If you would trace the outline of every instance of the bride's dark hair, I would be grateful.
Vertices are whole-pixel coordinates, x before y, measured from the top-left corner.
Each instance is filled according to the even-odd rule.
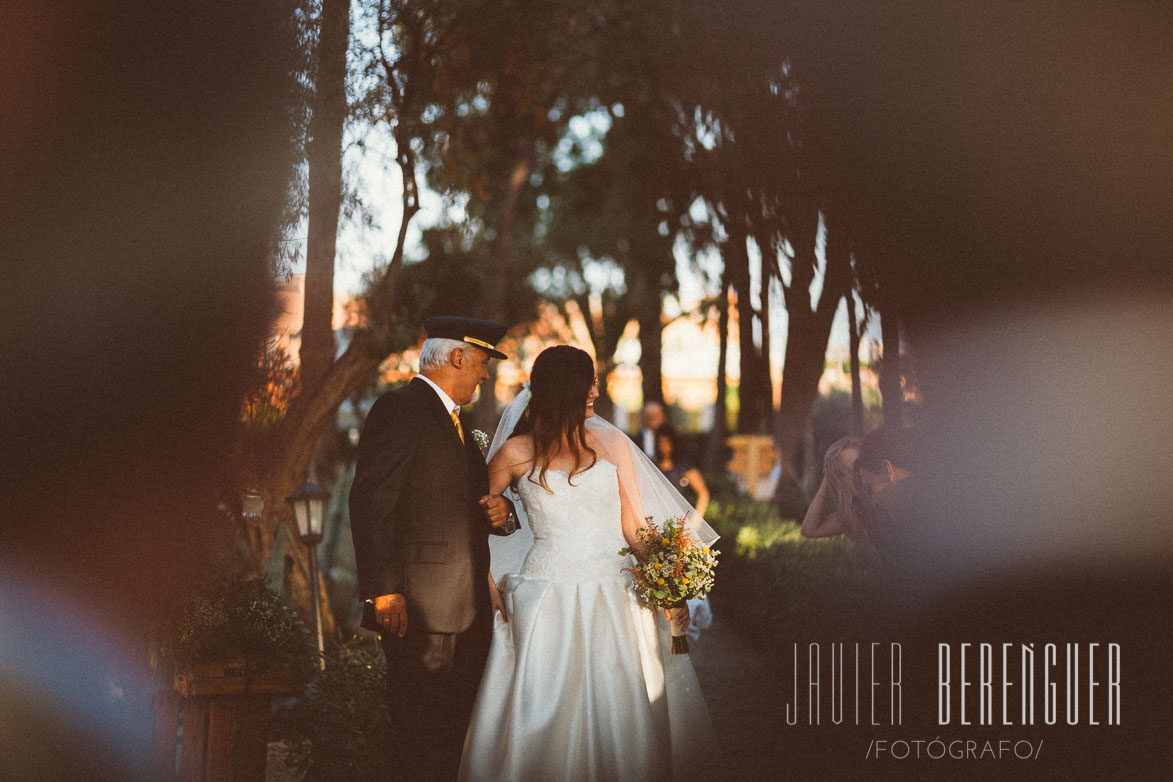
[[[596,452],[587,444],[585,431],[585,407],[595,376],[594,362],[586,352],[568,345],[559,345],[544,350],[536,359],[531,370],[530,389],[532,397],[511,436],[528,434],[533,438],[535,465],[541,465],[537,483],[548,490],[546,474],[553,458],[565,442],[576,460],[568,479],[592,467],[598,459]],[[583,464],[586,453],[590,455],[590,464]]]

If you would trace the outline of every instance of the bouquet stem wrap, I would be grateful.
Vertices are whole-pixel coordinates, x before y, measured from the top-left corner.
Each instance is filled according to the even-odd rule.
[[[687,654],[689,651],[689,645],[685,630],[682,626],[682,621],[688,610],[687,603],[678,603],[668,609],[669,613],[672,638],[672,654],[676,655],[681,654]]]

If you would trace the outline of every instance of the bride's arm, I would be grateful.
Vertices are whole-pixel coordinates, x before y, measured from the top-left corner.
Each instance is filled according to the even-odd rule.
[[[500,447],[488,464],[490,491],[493,495],[503,495],[506,490],[513,486],[518,478],[525,473],[528,463],[532,461],[532,449],[523,437],[509,439]],[[492,571],[487,574],[492,612],[500,612],[503,621],[509,621],[504,602]]]
[[[639,539],[636,531],[646,522],[634,509],[634,505],[621,483],[620,488],[621,512],[621,522],[624,538],[628,544],[635,552],[643,553],[644,545]]]
[[[519,436],[507,440],[498,450],[488,464],[490,492],[496,495],[502,494],[522,476],[526,473],[533,460],[532,453],[532,446],[528,441],[528,437]]]
[[[618,473],[621,508],[621,521],[624,538],[630,547],[637,552],[643,552],[644,546],[635,532],[647,523],[643,510],[638,480],[631,451],[632,446],[627,437],[620,432],[618,437],[613,437],[608,441],[598,440],[598,446],[601,451],[599,455],[615,464]],[[690,612],[686,602],[683,613],[678,620],[681,628],[686,630],[690,623]],[[663,612],[666,619],[671,621],[670,613],[666,608]]]
[[[626,436],[619,433],[622,438],[622,443],[616,438],[606,441],[596,436],[591,445],[599,451],[598,456],[614,464],[617,470],[619,482],[622,531],[627,544],[637,551],[643,551],[643,546],[635,532],[646,523],[643,512],[639,489],[639,485]]]
[[[489,473],[489,492],[494,495],[501,495],[507,490],[513,481],[512,473],[506,453],[509,444],[501,448],[488,465]]]

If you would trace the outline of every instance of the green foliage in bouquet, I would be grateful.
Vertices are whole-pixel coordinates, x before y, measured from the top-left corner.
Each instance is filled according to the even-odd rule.
[[[635,567],[625,569],[634,575],[636,592],[645,603],[654,608],[671,608],[690,598],[704,599],[714,584],[713,572],[720,552],[699,545],[684,526],[684,517],[670,517],[658,528],[649,516],[636,533],[643,546],[642,553],[627,546],[618,553],[622,556],[634,555],[637,561]]]
[[[307,689],[303,697],[279,716],[276,726],[277,737],[290,746],[286,764],[305,782],[323,782],[340,779],[356,782],[387,779],[390,772],[383,743],[388,731],[388,716],[386,702],[386,661],[377,644],[354,637],[350,641],[331,644],[326,652],[326,668]]]
[[[260,577],[239,574],[229,577],[209,577],[182,607],[178,614],[162,624],[153,661],[163,676],[201,664],[243,659],[247,675],[269,670],[289,670],[295,684],[304,683],[312,673],[316,654],[309,642],[307,630],[288,606]]]

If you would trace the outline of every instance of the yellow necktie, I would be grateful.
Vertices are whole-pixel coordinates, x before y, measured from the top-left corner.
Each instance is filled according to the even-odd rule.
[[[464,444],[464,438],[463,431],[458,413],[456,410],[450,411],[450,416],[456,428],[458,435]]]

